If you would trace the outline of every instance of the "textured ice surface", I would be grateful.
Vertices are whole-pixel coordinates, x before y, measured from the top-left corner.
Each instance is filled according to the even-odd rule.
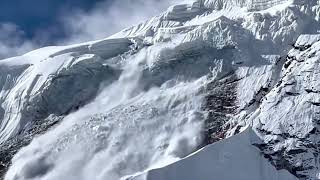
[[[15,135],[28,126],[33,121],[41,120],[51,114],[62,115],[93,98],[96,94],[102,81],[109,82],[116,79],[119,73],[111,67],[105,64],[100,58],[108,56],[112,57],[116,54],[122,53],[128,49],[130,45],[128,41],[124,41],[124,46],[116,47],[117,51],[108,48],[111,52],[105,51],[103,55],[99,52],[99,48],[111,45],[104,41],[96,42],[91,45],[81,45],[68,48],[54,47],[46,48],[32,52],[20,57],[0,61],[0,67],[5,70],[0,73],[3,86],[1,90],[2,97],[0,97],[4,114],[1,118],[1,124],[0,141],[2,142]],[[110,44],[114,45],[113,40]]]
[[[207,152],[213,152],[213,162],[215,153],[223,151],[225,146],[234,147],[238,138],[241,147],[253,155],[233,153],[234,161],[238,166],[233,169],[235,173],[242,168],[247,168],[257,173],[251,175],[249,179],[260,175],[253,168],[256,164],[262,165],[258,172],[266,172],[291,178],[288,172],[300,179],[315,179],[319,173],[319,89],[318,74],[319,56],[320,4],[318,0],[256,0],[252,1],[236,0],[199,0],[173,6],[162,14],[136,26],[128,28],[104,40],[63,47],[49,47],[37,50],[21,56],[0,61],[0,112],[1,126],[0,139],[3,144],[15,144],[17,136],[23,141],[25,133],[42,127],[55,119],[61,119],[60,123],[44,134],[36,138],[16,154],[6,176],[6,180],[39,179],[115,180],[136,175],[151,169],[164,168],[150,172],[177,171],[177,176],[182,177],[188,174],[184,168],[190,165],[190,160],[201,163],[197,158],[202,156],[207,160]],[[254,129],[261,141],[251,146],[249,140],[243,134],[218,143],[186,158],[190,154],[206,145],[229,137],[239,133],[248,126]],[[249,167],[241,167],[238,160],[251,162]],[[219,172],[222,178],[232,174],[228,170]],[[1,162],[8,166],[10,162]]]

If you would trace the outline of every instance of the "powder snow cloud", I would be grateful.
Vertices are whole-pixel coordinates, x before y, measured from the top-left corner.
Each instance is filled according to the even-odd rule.
[[[169,0],[147,0],[149,1],[141,0],[118,0],[111,3],[111,4],[107,1],[97,4],[96,8],[91,11],[87,13],[80,10],[74,14],[70,15],[66,14],[64,18],[63,16],[64,27],[68,32],[70,34],[69,38],[64,40],[64,43],[71,43],[87,41],[95,39],[99,39],[104,38],[113,34],[125,28],[139,23],[153,16],[158,14],[163,11],[171,5],[177,1]]]
[[[144,21],[153,16],[157,15],[173,4],[181,2],[185,2],[185,0],[147,0],[149,1],[141,0],[105,0],[105,1],[97,3],[93,9],[89,11],[84,11],[80,9],[62,12],[59,18],[60,25],[66,33],[66,37],[59,39],[54,39],[49,45],[61,45],[77,43],[99,39],[107,37],[127,27],[129,27]],[[43,46],[43,39],[48,39],[54,32],[50,32],[50,28],[37,32],[35,37],[31,39],[26,38],[25,33],[18,25],[10,22],[2,23],[0,21],[0,59],[21,55],[27,52],[40,47]]]
[[[24,36],[24,32],[16,25],[12,23],[3,23],[1,24],[0,25],[0,59],[25,53],[35,48],[36,47],[35,43],[30,40],[26,40]]]

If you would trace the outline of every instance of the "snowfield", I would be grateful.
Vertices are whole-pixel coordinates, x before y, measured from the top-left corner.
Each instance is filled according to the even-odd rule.
[[[138,25],[126,29],[106,39],[67,46],[42,48],[18,57],[0,60],[0,174],[7,180],[155,180],[220,180],[241,179],[245,180],[302,179],[312,180],[319,179],[320,103],[319,65],[320,61],[320,0],[190,0],[170,7],[160,15]]]
[[[261,155],[258,149],[251,145],[260,141],[259,140],[255,133],[251,129],[247,129],[240,134],[230,138],[206,147],[191,155],[177,162],[162,168],[150,170],[146,173],[129,178],[126,180],[157,180],[174,179],[193,180],[197,179],[206,180],[210,180],[214,179],[225,180],[235,179],[240,180],[285,180],[296,180],[297,178],[283,170],[278,171],[265,159]]]

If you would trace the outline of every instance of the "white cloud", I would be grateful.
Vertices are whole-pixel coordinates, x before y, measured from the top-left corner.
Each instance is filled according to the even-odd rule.
[[[103,2],[97,3],[95,7],[91,11],[87,12],[80,10],[62,13],[60,19],[61,19],[62,27],[67,33],[67,37],[59,40],[55,43],[62,45],[82,42],[105,38],[127,27],[129,27],[144,21],[151,17],[159,14],[171,5],[178,2],[182,2],[185,0],[113,0],[113,2],[106,0]],[[31,39],[27,39],[24,32],[16,25],[12,23],[0,23],[0,59],[20,55],[32,50],[41,46],[41,40],[48,38],[53,33],[49,30],[44,30],[36,33],[36,36]]]
[[[79,11],[74,14],[67,14],[63,17],[64,27],[70,36],[62,43],[71,43],[87,41],[91,40],[104,38],[109,36],[125,28],[139,23],[149,18],[158,14],[163,11],[171,5],[175,1],[171,0],[117,0],[110,4],[110,2],[99,3],[93,10],[87,13]]]
[[[0,59],[18,55],[23,54],[35,48],[37,46],[30,40],[26,40],[24,37],[24,33],[22,30],[21,31],[17,25],[10,23],[3,23],[1,24],[0,25]]]

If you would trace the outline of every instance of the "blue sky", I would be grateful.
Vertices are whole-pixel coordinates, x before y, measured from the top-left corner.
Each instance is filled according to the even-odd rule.
[[[177,0],[0,0],[0,59],[23,54],[29,51],[43,46],[54,45],[61,45],[77,43],[87,41],[104,38],[125,28],[141,22],[155,15],[157,15],[168,7],[172,1],[179,1]]]
[[[9,22],[17,25],[25,34],[26,38],[33,38],[40,32],[46,32],[50,33],[50,36],[57,36],[55,37],[49,38],[47,43],[53,43],[49,42],[57,38],[65,35],[61,26],[61,16],[70,12],[79,10],[88,11],[92,10],[95,7],[96,3],[103,1],[101,0],[0,0],[0,23],[7,23]]]

